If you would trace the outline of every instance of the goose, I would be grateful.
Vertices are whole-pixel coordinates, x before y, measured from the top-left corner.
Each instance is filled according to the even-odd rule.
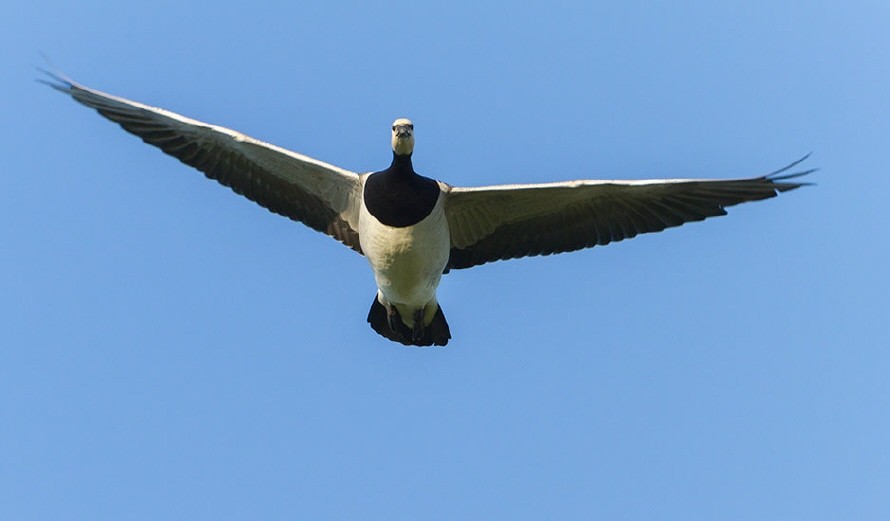
[[[725,208],[740,203],[766,199],[811,183],[793,180],[816,170],[790,171],[809,156],[760,177],[729,179],[579,180],[538,184],[517,184],[461,188],[420,175],[413,169],[414,125],[410,119],[397,118],[391,126],[392,163],[384,170],[359,174],[256,139],[242,133],[86,87],[59,73],[44,71],[50,78],[37,80],[67,95],[154,146],[267,209],[326,234],[367,258],[378,288],[366,320],[375,332],[392,341],[411,346],[447,345],[452,333],[435,295],[443,273],[501,260],[574,251],[622,240],[727,213]]]

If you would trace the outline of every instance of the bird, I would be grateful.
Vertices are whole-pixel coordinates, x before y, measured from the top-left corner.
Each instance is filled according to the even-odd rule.
[[[391,125],[392,162],[386,169],[360,174],[253,138],[239,132],[86,87],[57,72],[42,70],[49,77],[38,80],[97,112],[129,132],[265,208],[326,234],[367,258],[378,287],[366,320],[372,329],[384,338],[408,346],[445,346],[451,338],[450,328],[436,295],[443,274],[500,260],[568,252],[603,245],[728,213],[724,208],[741,203],[765,199],[810,184],[797,179],[817,169],[793,171],[809,154],[769,174],[748,178],[726,179],[576,180],[545,183],[458,187],[416,173],[412,162],[415,142],[414,125],[410,119],[398,118]]]

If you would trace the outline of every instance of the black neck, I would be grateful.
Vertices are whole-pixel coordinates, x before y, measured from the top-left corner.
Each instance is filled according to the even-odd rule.
[[[393,155],[392,165],[385,170],[369,175],[364,183],[363,200],[369,213],[378,221],[384,225],[392,227],[404,227],[414,225],[430,215],[439,198],[440,188],[437,182],[416,173],[413,169],[410,155]]]
[[[413,166],[411,158],[411,154],[405,155],[399,155],[394,152],[393,155],[393,160],[390,168],[396,171],[405,173],[409,174],[414,173]]]

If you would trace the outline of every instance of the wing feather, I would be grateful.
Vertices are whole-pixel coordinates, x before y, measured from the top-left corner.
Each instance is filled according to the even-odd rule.
[[[446,205],[452,245],[448,269],[460,269],[499,260],[572,251],[627,239],[642,233],[658,232],[667,228],[726,214],[726,207],[745,202],[766,199],[807,184],[789,180],[814,172],[810,170],[781,175],[803,161],[805,157],[779,170],[764,176],[746,179],[714,180],[679,179],[667,180],[615,181],[586,180],[557,183],[522,185],[503,185],[473,188],[448,187]]]
[[[311,228],[331,236],[360,253],[358,221],[361,193],[361,177],[357,174],[255,139],[227,128],[209,124],[160,109],[91,89],[59,75],[48,73],[52,81],[41,81],[88,107],[166,153],[203,172],[208,178],[213,179],[273,212],[305,224]]]

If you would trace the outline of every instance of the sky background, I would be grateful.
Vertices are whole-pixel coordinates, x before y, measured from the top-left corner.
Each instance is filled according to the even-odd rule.
[[[890,332],[887,150],[890,145],[890,3],[874,2],[339,2],[48,2],[11,0],[0,22],[0,148],[0,520],[337,519],[887,520],[890,516]],[[574,178],[735,177],[765,174],[811,151],[815,186],[730,209],[730,215],[574,254],[497,263],[446,275],[438,295],[455,337],[445,349],[414,349],[387,342],[364,322],[376,288],[367,261],[336,242],[246,201],[38,82],[41,51],[69,76],[89,86],[219,124],[355,171],[379,170],[390,162],[389,125],[398,116],[412,117],[416,126],[415,168],[454,185],[557,181]]]

